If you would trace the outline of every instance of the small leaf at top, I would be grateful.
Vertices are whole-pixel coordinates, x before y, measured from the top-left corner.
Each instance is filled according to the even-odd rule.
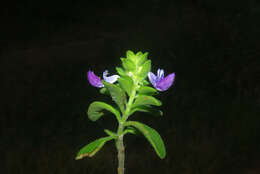
[[[120,86],[128,95],[129,96],[130,96],[132,91],[133,85],[134,84],[132,79],[128,76],[125,76],[118,79],[118,81]]]
[[[138,52],[136,55],[138,58],[137,57],[138,61],[137,61],[139,66],[143,65],[143,63],[147,60],[148,52],[147,52],[143,54],[142,54]]]
[[[147,60],[142,66],[139,67],[141,68],[138,74],[139,78],[142,80],[146,78],[148,74],[149,71],[150,73],[151,67],[151,60]]]
[[[148,105],[160,106],[162,105],[161,101],[160,101],[154,97],[145,95],[139,95],[136,99],[132,107],[134,107],[132,108],[139,106],[146,105],[150,106]]]
[[[105,95],[109,95],[109,93],[107,89],[105,88],[101,88],[100,91],[100,93]]]
[[[121,76],[126,76],[127,75],[122,68],[118,67],[116,67],[116,69],[117,73]]]
[[[116,85],[108,83],[104,81],[103,82],[103,83],[105,87],[109,92],[113,100],[118,106],[123,114],[124,111],[124,109],[126,102],[126,95],[124,91],[119,87]]]
[[[95,121],[99,119],[99,118],[105,114],[104,111],[104,110],[109,111],[115,115],[118,121],[120,120],[120,115],[119,111],[112,106],[103,102],[95,101],[96,102],[91,103],[88,109],[88,116],[91,121]]]
[[[134,63],[136,60],[136,55],[133,53],[135,52],[133,52],[129,50],[128,50],[126,54],[127,59],[131,59]]]
[[[130,59],[121,58],[122,64],[122,65],[126,71],[135,71],[136,70],[136,66],[134,62]]]
[[[161,137],[157,131],[150,127],[146,125],[136,121],[128,121],[127,123],[126,121],[126,126],[132,126],[136,128],[143,134],[153,147],[157,154],[161,159],[165,158],[166,154],[165,146],[163,141]]]
[[[107,141],[114,139],[114,137],[102,137],[104,138],[100,138],[92,142],[80,149],[80,150],[77,154],[75,159],[78,160],[83,158],[87,156],[90,157],[94,156],[104,145]]]

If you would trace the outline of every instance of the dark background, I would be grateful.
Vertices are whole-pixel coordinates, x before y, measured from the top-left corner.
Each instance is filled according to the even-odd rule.
[[[103,128],[116,129],[115,118],[107,116],[96,122],[89,121],[85,112],[92,101],[107,99],[87,82],[86,73],[90,69],[99,75],[106,69],[115,74],[114,67],[120,65],[120,57],[124,57],[127,50],[149,52],[149,57],[152,61],[152,71],[162,68],[168,73],[176,72],[175,84],[167,91],[162,93],[159,98],[163,101],[164,117],[159,117],[143,114],[137,114],[132,118],[141,121],[156,129],[164,139],[167,150],[167,156],[163,161],[158,158],[152,148],[143,137],[126,136],[126,173],[205,174],[260,173],[260,139],[259,135],[260,111],[260,3],[256,0],[241,1],[237,0],[184,0],[104,1],[27,0],[21,1],[9,0],[0,3],[0,41],[1,99],[0,134],[1,172],[11,174],[52,174],[80,173],[97,174],[116,173],[117,163],[116,151],[113,143],[109,143],[92,158],[86,158],[78,161],[73,160],[80,147],[95,139],[104,136]]]

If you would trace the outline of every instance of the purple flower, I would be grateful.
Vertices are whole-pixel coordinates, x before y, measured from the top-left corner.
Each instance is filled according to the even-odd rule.
[[[89,70],[88,73],[88,79],[91,85],[95,87],[101,88],[104,87],[104,86],[100,78],[94,74],[94,72]],[[119,77],[118,75],[106,76],[109,74],[108,71],[109,70],[105,70],[103,73],[103,79],[107,82],[111,83],[115,83]]]
[[[105,70],[103,73],[103,79],[107,82],[111,83],[115,83],[120,76],[117,75],[107,76],[109,74],[108,71],[109,70]]]
[[[155,74],[151,72],[148,73],[148,77],[153,86],[159,91],[164,91],[168,89],[173,83],[175,78],[175,73],[172,73],[168,75],[164,78],[164,70],[162,69],[158,69],[157,72],[157,76],[155,76]]]

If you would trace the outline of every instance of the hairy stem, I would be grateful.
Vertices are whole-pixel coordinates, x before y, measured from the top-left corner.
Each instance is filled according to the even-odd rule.
[[[118,156],[118,174],[124,174],[124,168],[125,154],[125,150],[123,142],[123,135],[122,135],[120,136],[119,136],[117,144]]]
[[[124,174],[124,170],[125,154],[125,148],[123,142],[123,138],[124,134],[123,133],[124,129],[124,125],[127,120],[130,111],[134,100],[136,96],[136,87],[134,87],[132,91],[128,101],[126,105],[125,111],[120,122],[119,121],[119,125],[117,133],[118,137],[117,142],[118,160],[118,174]]]

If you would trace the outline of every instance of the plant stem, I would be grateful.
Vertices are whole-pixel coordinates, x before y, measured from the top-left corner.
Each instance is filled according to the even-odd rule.
[[[118,147],[117,146],[118,150],[118,174],[124,174],[124,168],[125,154],[125,150],[123,142],[123,135],[120,135],[118,139],[118,145],[117,143]]]
[[[130,111],[134,100],[136,96],[136,84],[133,88],[133,89],[130,96],[129,97],[128,103],[126,104],[126,108],[121,120],[119,123],[119,125],[117,133],[118,137],[117,142],[118,160],[118,174],[124,174],[124,169],[125,155],[125,148],[123,142],[123,138],[124,134],[123,133],[124,129],[124,125],[127,120]]]

